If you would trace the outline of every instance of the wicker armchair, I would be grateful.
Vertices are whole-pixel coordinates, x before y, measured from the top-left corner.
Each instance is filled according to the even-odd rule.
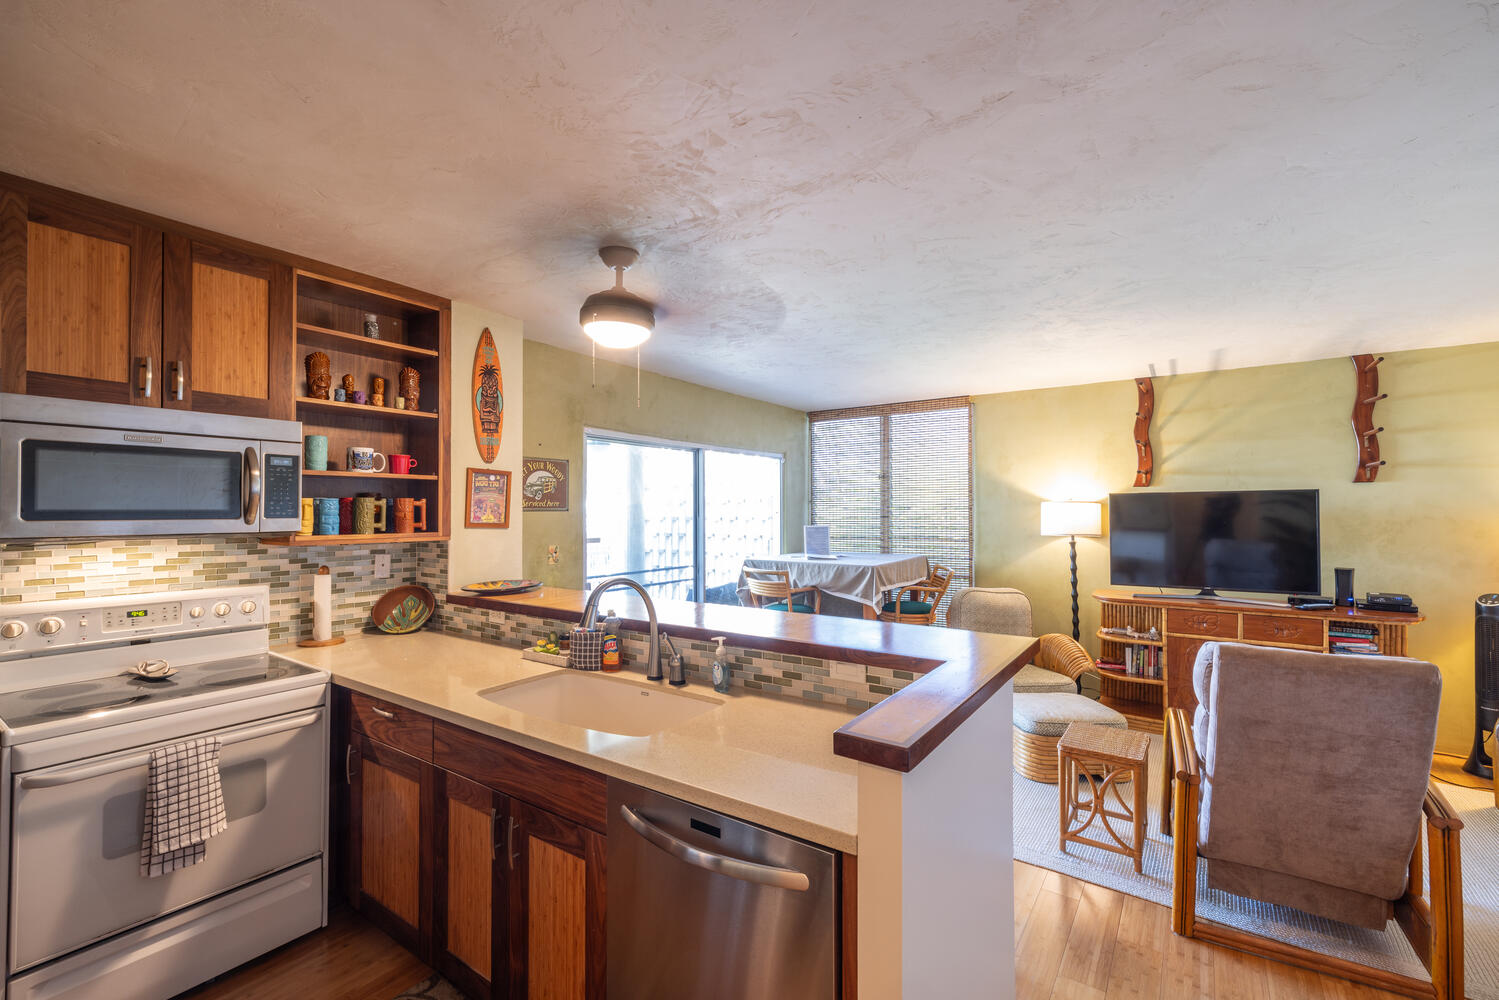
[[[805,614],[820,614],[820,591],[813,587],[793,588],[790,583],[788,570],[742,569],[752,606],[762,609]],[[799,595],[807,595],[811,598],[797,599]],[[761,603],[767,600],[773,603]]]
[[[1012,682],[1015,704],[1012,750],[1016,772],[1031,780],[1055,784],[1058,779],[1057,743],[1069,722],[1078,721],[1121,728],[1126,726],[1123,716],[1076,692],[1089,678],[1096,682],[1097,668],[1084,647],[1066,634],[1041,635],[1039,648],[1033,662],[1023,667]]]
[[[927,579],[901,589],[894,600],[885,602],[878,616],[879,620],[892,623],[934,624],[938,605],[947,591],[953,576],[952,570],[940,565],[934,565]]]

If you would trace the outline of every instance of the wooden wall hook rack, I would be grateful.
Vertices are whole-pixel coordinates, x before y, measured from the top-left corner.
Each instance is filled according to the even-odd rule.
[[[1134,486],[1139,487],[1150,486],[1153,478],[1153,455],[1149,435],[1154,405],[1153,382],[1150,377],[1135,379],[1138,392],[1138,402],[1134,425],[1134,437],[1137,453],[1137,472]]]
[[[1374,427],[1373,406],[1388,397],[1388,393],[1380,393],[1378,382],[1378,365],[1386,359],[1365,354],[1350,356],[1355,368],[1357,385],[1354,405],[1351,418],[1357,446],[1357,462],[1353,482],[1373,482],[1385,462],[1380,456],[1378,434],[1384,431],[1384,426]]]

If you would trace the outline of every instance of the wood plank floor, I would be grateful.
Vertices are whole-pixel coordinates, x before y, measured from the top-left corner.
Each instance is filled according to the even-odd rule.
[[[1393,1000],[1395,995],[1172,935],[1168,908],[1018,862],[1014,863],[1017,1000]],[[388,1000],[429,975],[431,970],[380,931],[346,909],[339,908],[326,929],[303,938],[179,998],[189,1000]]]

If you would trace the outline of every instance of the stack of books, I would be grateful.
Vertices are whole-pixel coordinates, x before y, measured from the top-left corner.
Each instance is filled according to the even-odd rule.
[[[1344,622],[1331,622],[1329,628],[1329,652],[1346,655],[1353,654],[1362,655],[1377,654],[1381,652],[1378,642],[1378,626]]]
[[[1133,677],[1152,679],[1162,679],[1162,668],[1161,647],[1130,644],[1123,647],[1122,661],[1097,660],[1097,666],[1103,671]]]

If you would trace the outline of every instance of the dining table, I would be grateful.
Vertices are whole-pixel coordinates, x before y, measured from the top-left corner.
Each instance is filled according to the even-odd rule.
[[[738,581],[737,592],[741,603],[750,603],[747,579],[742,570],[787,570],[792,589],[812,587],[827,595],[857,603],[865,619],[876,619],[888,593],[927,579],[930,572],[927,556],[902,553],[833,553],[819,556],[800,552],[746,558]]]

